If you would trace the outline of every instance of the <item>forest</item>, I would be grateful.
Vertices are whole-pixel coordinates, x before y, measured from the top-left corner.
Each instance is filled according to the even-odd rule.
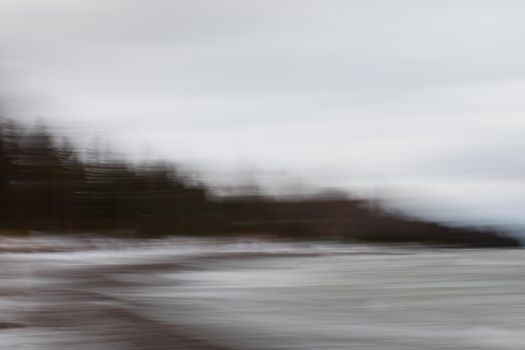
[[[129,238],[154,238],[168,235],[205,236],[227,235],[232,236],[277,237],[291,239],[334,239],[347,242],[410,243],[458,247],[512,247],[520,245],[519,241],[493,229],[459,228],[413,218],[381,208],[369,201],[346,195],[317,195],[281,198],[263,194],[219,196],[211,187],[178,171],[174,163],[153,161],[136,164],[107,154],[96,147],[80,153],[69,141],[54,137],[43,124],[29,129],[7,118],[0,125],[0,233],[22,235],[37,231],[65,234],[92,233]]]

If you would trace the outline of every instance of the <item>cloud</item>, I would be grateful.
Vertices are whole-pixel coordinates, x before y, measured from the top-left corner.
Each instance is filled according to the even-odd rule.
[[[504,181],[521,177],[524,169],[518,165],[524,114],[525,50],[523,43],[525,2],[517,1],[446,0],[442,1],[388,0],[345,1],[333,0],[196,0],[188,1],[88,0],[3,0],[0,16],[0,68],[5,87],[11,91],[6,108],[22,118],[44,117],[56,126],[74,131],[77,142],[85,143],[96,134],[103,134],[119,148],[135,156],[144,143],[154,152],[169,158],[234,163],[240,158],[258,159],[265,165],[294,170],[326,183],[331,182],[346,186],[404,186],[408,183],[426,184],[429,191],[440,192],[436,181],[464,183],[470,179]],[[491,194],[496,208],[505,200]]]

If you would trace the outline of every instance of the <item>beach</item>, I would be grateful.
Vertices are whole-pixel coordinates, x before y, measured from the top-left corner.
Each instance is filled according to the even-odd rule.
[[[151,241],[133,241],[85,239],[77,240],[39,238],[29,241],[4,244],[4,251],[0,256],[0,349],[66,349],[236,349],[240,350],[287,349],[342,349],[355,348],[367,350],[464,349],[522,349],[525,344],[521,331],[525,325],[524,269],[523,250],[462,250],[350,245],[313,242],[276,242],[241,240],[196,240],[172,239]]]

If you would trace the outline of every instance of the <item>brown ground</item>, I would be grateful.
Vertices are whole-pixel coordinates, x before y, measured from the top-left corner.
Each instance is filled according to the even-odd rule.
[[[107,265],[92,267],[86,266],[70,269],[35,269],[32,278],[43,278],[55,282],[18,291],[0,287],[2,298],[21,297],[31,301],[30,305],[23,308],[19,322],[4,322],[0,314],[0,332],[16,329],[26,331],[27,339],[21,339],[25,349],[25,340],[30,345],[27,349],[64,350],[165,350],[169,349],[192,350],[226,350],[226,348],[213,344],[204,337],[190,336],[182,327],[152,319],[133,311],[138,309],[141,305],[131,305],[127,302],[98,291],[106,289],[133,291],[134,283],[114,279],[111,275],[124,274],[143,273],[149,269],[157,271],[164,269],[176,271],[177,265],[167,262],[158,262],[141,265]]]

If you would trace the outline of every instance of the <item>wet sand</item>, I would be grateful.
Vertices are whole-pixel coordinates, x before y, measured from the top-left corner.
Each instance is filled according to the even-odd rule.
[[[204,334],[198,337],[186,333],[182,326],[164,323],[150,318],[136,311],[141,306],[117,297],[119,293],[130,293],[137,287],[143,287],[138,277],[136,282],[125,281],[113,277],[125,275],[132,276],[144,275],[149,271],[177,271],[181,262],[171,262],[169,258],[163,258],[162,261],[148,260],[135,264],[98,264],[94,266],[72,266],[65,262],[62,269],[55,264],[47,265],[38,260],[10,261],[10,259],[2,259],[3,273],[10,273],[19,282],[20,286],[0,285],[0,299],[4,301],[19,300],[19,305],[14,312],[0,313],[0,344],[2,335],[17,339],[10,348],[57,350],[64,349],[100,350],[104,349],[155,350],[177,349],[200,350],[226,350],[226,348],[210,343]],[[46,282],[32,284],[32,280]]]

